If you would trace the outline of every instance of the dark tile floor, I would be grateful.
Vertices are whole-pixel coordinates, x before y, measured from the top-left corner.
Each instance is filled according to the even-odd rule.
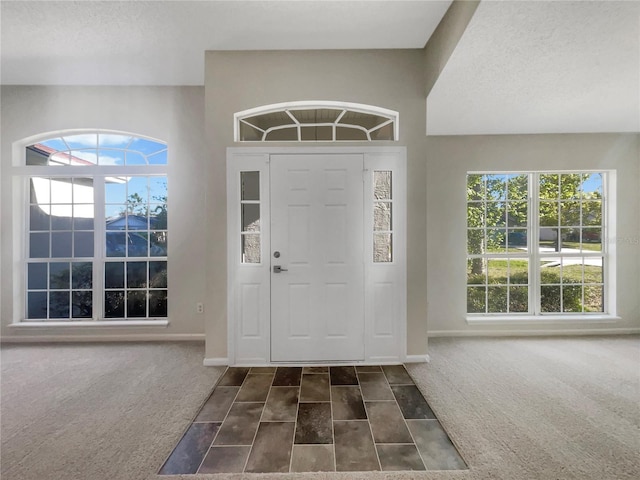
[[[273,472],[450,470],[467,468],[426,401],[402,365],[392,366],[281,367],[229,368],[161,469],[159,474]]]

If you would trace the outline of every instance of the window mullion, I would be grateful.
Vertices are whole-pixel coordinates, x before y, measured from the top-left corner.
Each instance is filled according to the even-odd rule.
[[[93,317],[95,321],[104,318],[104,281],[105,249],[105,240],[106,236],[105,231],[105,176],[96,176],[94,179],[94,232],[93,285]]]
[[[529,242],[530,254],[530,272],[529,295],[529,308],[535,316],[541,314],[540,286],[540,253],[539,240],[540,236],[539,221],[539,199],[540,195],[539,180],[539,173],[531,173],[529,176],[529,211],[530,233],[531,242]]]

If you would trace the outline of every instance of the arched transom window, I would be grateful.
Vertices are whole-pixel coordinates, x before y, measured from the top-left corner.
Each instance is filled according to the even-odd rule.
[[[301,101],[269,105],[235,113],[235,141],[244,142],[295,141],[326,141],[330,142],[343,141],[393,141],[398,139],[398,112],[373,106],[353,103],[318,101]]]

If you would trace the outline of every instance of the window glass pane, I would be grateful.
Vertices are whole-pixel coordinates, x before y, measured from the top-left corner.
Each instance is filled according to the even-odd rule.
[[[559,250],[558,238],[559,238],[559,228],[552,228],[544,227],[539,229],[539,252],[554,252]]]
[[[146,302],[147,304],[147,292],[145,291],[131,290],[127,292],[127,317],[146,317],[147,315]]]
[[[584,263],[584,283],[604,283],[604,278],[603,261],[602,257],[584,257],[583,261]]]
[[[132,140],[132,136],[128,135],[117,134],[107,133],[98,133],[98,146],[101,147],[113,148],[122,149],[127,149],[129,145]]]
[[[241,208],[242,214],[242,231],[253,232],[260,232],[260,204],[242,204]]]
[[[562,290],[562,312],[570,312],[577,313],[582,311],[582,287],[579,285],[563,285]]]
[[[50,233],[30,233],[30,258],[49,258],[49,249]]]
[[[561,228],[560,231],[561,241],[561,248],[562,252],[569,252],[576,253],[580,251],[580,228]]]
[[[85,148],[97,148],[98,144],[98,134],[88,133],[86,134],[79,134],[66,136],[62,137],[66,144],[70,149]]]
[[[51,250],[51,257],[58,258],[67,258],[72,256],[72,232],[55,232],[51,234],[52,245]]]
[[[27,308],[27,317],[30,319],[47,319],[47,292],[29,292],[27,296],[27,301],[28,305]]]
[[[167,154],[168,154],[167,150],[165,150],[155,154],[149,155],[147,158],[148,163],[151,165],[165,165],[168,163],[167,160]]]
[[[66,291],[62,292],[49,292],[49,318],[69,318],[70,314],[70,291]]]
[[[105,265],[105,288],[111,289],[114,288],[124,288],[124,262],[108,262],[103,265]]]
[[[467,249],[469,254],[481,254],[485,253],[486,248],[485,241],[485,230],[468,230],[467,235]]]
[[[241,237],[242,263],[260,263],[261,259],[260,250],[260,234],[242,234]]]
[[[558,285],[553,286],[547,285],[541,285],[541,311],[546,313],[553,312],[560,312],[561,302],[561,287]]]
[[[150,233],[150,256],[155,257],[162,257],[167,256],[168,248],[168,233],[165,231],[161,231],[159,232],[155,231]]]
[[[105,180],[105,202],[113,204],[122,204],[126,202],[126,195],[127,191],[126,186],[126,181],[127,180],[115,177],[110,177]]]
[[[341,141],[368,141],[367,135],[364,131],[354,128],[336,127],[336,140]]]
[[[509,284],[528,284],[528,259],[509,259]]]
[[[596,251],[602,251],[602,228],[585,228],[582,232],[582,240],[583,242],[582,246],[583,250]]]
[[[540,200],[555,200],[559,198],[559,174],[541,174],[539,177],[539,184]]]
[[[388,233],[374,233],[373,240],[374,240],[373,247],[373,259],[374,263],[385,263],[393,261],[392,252],[392,234]]]
[[[571,199],[578,199],[580,196],[582,179],[580,174],[560,174],[560,197],[562,200]]]
[[[142,153],[146,155],[150,155],[158,152],[162,150],[166,149],[166,145],[163,143],[143,138],[135,138],[131,143],[129,147],[130,150],[137,151]]]
[[[92,291],[73,291],[72,294],[72,318],[92,318],[93,312]]]
[[[508,303],[508,288],[505,286],[491,286],[491,285],[487,287],[488,313],[505,313],[509,310],[507,309]]]
[[[581,219],[580,207],[580,203],[576,201],[562,201],[560,204],[560,226],[579,226]]]
[[[481,200],[486,199],[486,188],[485,179],[484,175],[476,174],[467,175],[467,201],[477,201]]]
[[[489,259],[487,263],[488,284],[507,284],[508,268],[508,260],[506,259],[503,260]]]
[[[590,226],[595,225],[602,225],[602,202],[598,200],[591,200],[582,202],[582,225]]]
[[[73,205],[73,228],[76,230],[94,230],[94,206],[81,204],[82,205]]]
[[[42,231],[48,231],[50,228],[50,217],[48,213],[45,213],[41,207],[33,204],[30,208],[30,230],[33,231],[41,230]]]
[[[483,287],[467,287],[467,313],[485,313],[486,309],[486,289],[483,285]]]
[[[72,205],[55,205],[57,206],[52,206],[51,229],[54,230],[72,230]]]
[[[298,132],[297,128],[294,127],[290,128],[286,128],[274,130],[270,131],[266,136],[266,140],[271,141],[298,141]]]
[[[485,218],[485,212],[486,204],[483,202],[469,202],[467,205],[467,226],[471,228],[474,227],[478,228],[484,226]]]
[[[239,141],[261,141],[262,139],[263,132],[254,127],[243,122],[239,122]]]
[[[126,234],[123,232],[106,232],[106,253],[107,257],[124,257],[126,254]]]
[[[125,165],[125,151],[120,150],[108,149],[100,149],[98,155],[98,164],[104,166]]]
[[[603,195],[603,179],[601,173],[594,173],[590,174],[582,174],[582,199],[601,199]]]
[[[506,250],[506,229],[487,229],[486,237],[487,247],[487,251],[493,253],[504,253]]]
[[[310,127],[301,127],[301,141],[333,141],[333,126],[312,126]]]
[[[508,175],[508,182],[507,195],[509,199],[513,201],[518,200],[527,200],[528,196],[528,175]]]
[[[256,201],[260,199],[260,172],[256,171],[249,171],[245,172],[241,172],[241,200],[251,200]]]
[[[28,289],[47,289],[48,272],[47,271],[48,263],[29,263],[28,266]]]
[[[389,202],[374,202],[374,231],[388,231],[392,230],[392,204]]]
[[[503,227],[506,225],[507,209],[507,205],[503,202],[487,202],[486,220],[487,227]]]
[[[149,292],[149,317],[167,317],[167,290],[153,290]]]
[[[506,200],[507,192],[507,183],[508,175],[500,174],[491,174],[486,176],[486,181],[487,199],[494,201],[502,201]]]
[[[480,258],[473,258],[467,260],[467,284],[485,284],[487,280],[486,277],[486,259]]]
[[[539,225],[545,227],[551,227],[559,225],[559,205],[557,201],[540,201],[539,206]]]
[[[89,262],[73,262],[72,265],[72,289],[92,289],[93,264]]]
[[[74,232],[74,257],[93,257],[94,253],[94,237],[93,232]]]
[[[392,171],[374,171],[374,198],[378,200],[391,199],[392,197]]]
[[[142,233],[132,232],[127,233],[127,255],[130,257],[148,257],[148,235],[146,232]]]
[[[146,205],[144,206],[140,206],[136,208],[136,213],[127,213],[127,223],[126,225],[129,230],[146,230],[149,228]]]
[[[124,291],[111,291],[109,292],[105,292],[105,318],[123,318],[125,313],[124,306]]]
[[[524,286],[519,286],[515,287],[509,287],[509,311],[516,313],[525,313],[529,311],[528,306],[528,287]]]
[[[508,205],[508,218],[507,222],[508,226],[515,227],[527,227],[527,216],[528,205],[526,201],[511,201]]]
[[[127,274],[127,288],[143,288],[148,286],[147,281],[147,262],[127,262],[126,266]]]
[[[167,261],[150,261],[149,264],[149,286],[152,288],[167,288]]]
[[[134,213],[139,212],[140,207],[144,205],[148,202],[148,177],[136,176],[130,178],[127,185],[127,199],[128,211]]]
[[[584,312],[604,312],[604,295],[603,291],[604,289],[602,285],[584,285]]]
[[[509,229],[507,241],[508,241],[508,247],[510,251],[526,252],[528,243],[527,240],[527,229]]]
[[[168,212],[166,203],[162,204],[154,204],[150,205],[150,213],[149,220],[150,228],[159,229],[167,229],[167,216]]]
[[[70,284],[70,264],[66,262],[61,263],[57,262],[51,262],[49,265],[49,289],[68,289]]]

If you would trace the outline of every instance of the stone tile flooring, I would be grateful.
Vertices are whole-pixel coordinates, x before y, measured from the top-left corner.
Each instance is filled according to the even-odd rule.
[[[386,366],[293,367],[232,367],[227,370],[197,416],[160,470],[160,474],[232,473],[253,472],[390,471],[467,469],[466,465],[404,367],[400,365]]]

